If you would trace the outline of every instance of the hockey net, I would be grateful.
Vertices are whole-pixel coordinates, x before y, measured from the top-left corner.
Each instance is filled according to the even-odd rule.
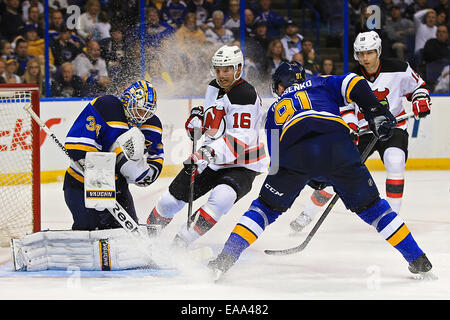
[[[34,122],[29,114],[24,110],[24,106],[31,104],[34,111],[39,115],[39,93],[37,85],[27,84],[0,84],[0,246],[8,246],[11,238],[19,238],[26,234],[40,231],[40,134],[39,126]]]

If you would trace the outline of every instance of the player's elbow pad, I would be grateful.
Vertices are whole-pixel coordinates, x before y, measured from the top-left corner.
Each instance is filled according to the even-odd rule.
[[[153,172],[153,169],[149,166],[144,158],[142,160],[136,161],[129,160],[125,162],[124,163],[119,169],[120,173],[124,176],[128,183],[136,183],[140,181],[145,178],[149,174],[152,169]]]

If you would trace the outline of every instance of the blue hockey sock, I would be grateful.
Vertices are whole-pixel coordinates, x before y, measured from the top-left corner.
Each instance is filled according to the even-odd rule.
[[[231,255],[237,259],[238,259],[242,252],[256,240],[269,224],[273,223],[282,212],[272,210],[262,203],[258,199],[253,201],[249,209],[241,218],[233,230],[225,244],[222,252]]]
[[[358,213],[358,216],[367,223],[375,227],[378,232],[382,237],[402,254],[405,259],[409,262],[413,261],[419,257],[423,253],[417,244],[408,228],[400,216],[393,212],[390,206],[386,200],[380,199],[377,203],[370,208]]]

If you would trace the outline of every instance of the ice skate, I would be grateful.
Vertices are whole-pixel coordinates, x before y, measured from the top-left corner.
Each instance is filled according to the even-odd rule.
[[[431,272],[432,266],[431,262],[429,260],[426,256],[424,252],[421,256],[420,256],[415,260],[409,263],[408,270],[412,273],[414,278],[420,280],[424,279],[425,280],[436,280],[437,278],[438,277]]]
[[[290,227],[294,233],[295,234],[300,233],[308,224],[312,222],[312,218],[311,218],[303,212],[300,213],[300,214],[295,220],[291,221],[290,226]]]

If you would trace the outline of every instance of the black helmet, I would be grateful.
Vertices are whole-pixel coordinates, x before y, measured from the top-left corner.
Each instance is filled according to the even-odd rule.
[[[275,71],[272,77],[272,92],[278,97],[277,91],[278,85],[280,83],[286,88],[290,87],[293,83],[300,83],[305,81],[305,71],[302,65],[295,61],[290,62],[282,62]]]

